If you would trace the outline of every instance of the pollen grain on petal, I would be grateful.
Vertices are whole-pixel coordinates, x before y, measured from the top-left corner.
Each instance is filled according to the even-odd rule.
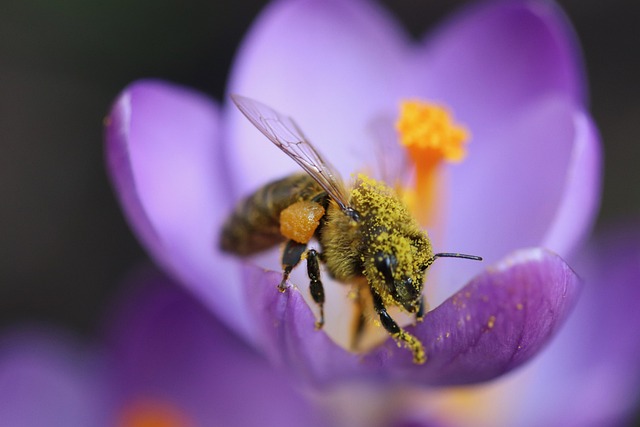
[[[488,320],[487,322],[487,326],[490,330],[491,329],[495,326],[496,317],[493,315],[491,315]]]

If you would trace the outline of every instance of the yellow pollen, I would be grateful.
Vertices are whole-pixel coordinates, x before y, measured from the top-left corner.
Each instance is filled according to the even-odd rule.
[[[451,115],[445,107],[431,103],[415,100],[408,100],[401,103],[400,116],[396,123],[396,129],[399,133],[400,143],[407,148],[409,157],[414,164],[416,172],[415,193],[415,198],[421,201],[422,206],[434,206],[436,186],[436,173],[439,166],[443,161],[458,163],[466,157],[466,144],[470,136],[468,131],[462,126],[454,122]],[[429,218],[428,213],[417,212],[421,223],[428,222]]]
[[[463,127],[454,123],[451,116],[446,108],[435,104],[414,100],[402,102],[400,116],[396,124],[396,128],[400,134],[401,143],[408,148],[412,159],[418,164],[425,161],[425,157],[431,157],[438,161],[445,160],[452,162],[460,162],[466,154],[465,144],[469,137],[467,130]],[[434,159],[429,159],[431,164]]]
[[[487,325],[488,328],[491,329],[495,326],[495,322],[496,318],[495,316],[491,315],[488,320]]]

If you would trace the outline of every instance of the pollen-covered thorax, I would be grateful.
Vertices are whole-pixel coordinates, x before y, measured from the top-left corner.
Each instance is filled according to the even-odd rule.
[[[433,254],[429,240],[405,205],[389,187],[364,175],[359,175],[356,186],[352,193],[352,204],[361,216],[362,245],[361,261],[365,269],[365,275],[387,305],[401,305],[410,312],[417,310],[417,304],[422,288],[424,272],[428,260]]]

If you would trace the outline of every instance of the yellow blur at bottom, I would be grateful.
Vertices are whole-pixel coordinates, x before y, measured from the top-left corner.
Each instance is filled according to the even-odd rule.
[[[117,423],[117,427],[193,427],[194,425],[179,408],[172,404],[158,399],[146,399],[138,399],[125,407]]]

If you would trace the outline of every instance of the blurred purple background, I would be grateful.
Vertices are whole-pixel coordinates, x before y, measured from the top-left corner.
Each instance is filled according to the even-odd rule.
[[[147,257],[127,227],[104,172],[102,146],[102,120],[112,100],[126,84],[141,77],[159,77],[196,88],[220,100],[232,58],[242,36],[266,1],[246,0],[235,2],[195,1],[187,3],[144,0],[103,2],[29,0],[0,3],[0,239],[0,325],[27,320],[43,320],[89,335],[99,323],[105,306],[118,290],[121,278]],[[640,214],[640,145],[636,142],[640,129],[640,52],[637,41],[640,37],[640,3],[629,1],[561,0],[582,42],[590,79],[592,111],[603,135],[606,159],[603,204],[598,226]],[[417,0],[386,0],[386,4],[417,37],[463,1],[427,2]]]

